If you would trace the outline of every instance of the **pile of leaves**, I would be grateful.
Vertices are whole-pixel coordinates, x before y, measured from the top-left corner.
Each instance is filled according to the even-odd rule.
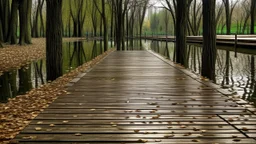
[[[11,70],[14,69],[21,69],[19,68],[28,64],[33,61],[44,58],[45,56],[45,39],[41,38],[37,39],[34,39],[32,40],[33,44],[29,45],[19,46],[21,45],[7,45],[0,49],[0,73],[6,72]]]
[[[46,49],[45,51],[46,43],[46,39],[44,38],[33,38],[32,40],[32,44],[28,45],[21,46],[19,45],[5,45],[4,48],[0,48],[0,75],[4,72],[6,72],[15,69],[19,69],[23,66],[27,65],[34,61],[41,59],[45,57]],[[81,38],[64,38],[63,41],[66,42],[82,40],[85,40]]]
[[[87,70],[92,66],[96,64],[107,55],[113,51],[113,49],[108,51],[97,57],[91,61],[86,63],[72,71],[66,74],[54,81],[50,83],[44,85],[39,88],[34,89],[24,95],[17,96],[16,98],[10,99],[8,103],[4,104],[0,104],[0,143],[8,143],[22,130],[41,112],[51,104],[59,96],[67,94],[67,91],[65,91],[65,85],[73,79],[79,74]]]

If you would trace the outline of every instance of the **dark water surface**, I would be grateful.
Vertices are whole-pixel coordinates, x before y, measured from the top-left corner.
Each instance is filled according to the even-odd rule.
[[[216,67],[216,81],[215,83],[222,86],[222,88],[227,89],[235,94],[242,96],[243,99],[252,102],[256,102],[255,62],[256,50],[244,49],[238,49],[237,56],[236,58],[232,47],[218,46],[217,58]],[[63,44],[63,73],[67,73],[81,65],[91,60],[97,56],[103,53],[103,43],[96,41],[80,41],[78,42],[68,42]],[[126,50],[152,50],[171,60],[175,59],[174,58],[174,43],[169,42],[151,41],[144,41],[140,42],[136,40],[132,41],[125,42]],[[188,69],[197,74],[200,75],[201,63],[201,59],[202,47],[199,45],[187,45],[187,52],[189,57],[187,58],[188,64]],[[45,59],[35,62],[31,63],[31,80],[33,87],[37,87],[41,85],[46,83],[46,68]],[[17,89],[19,89],[19,76],[17,72]]]
[[[5,84],[5,88],[9,86],[9,89],[3,89],[7,91],[3,92],[0,92],[0,101],[5,102],[7,101],[8,97],[15,97],[15,96],[20,94],[24,94],[32,88],[35,88],[46,83],[46,61],[47,60],[43,59],[42,60],[36,61],[18,70],[14,70],[4,73],[4,75],[0,77],[1,79],[1,83]],[[103,42],[97,41],[79,41],[75,42],[69,42],[63,43],[63,72],[64,74],[69,72],[74,69],[91,60],[99,55],[103,53]],[[4,77],[9,77],[8,81],[3,78]],[[16,84],[16,89],[15,86],[15,82]],[[15,78],[16,75],[16,80]]]
[[[245,100],[249,101],[255,104],[256,100],[256,96],[255,67],[255,58],[256,50],[241,48],[237,48],[237,55],[234,51],[234,48],[225,46],[217,46],[216,74],[216,81],[215,83],[222,86],[222,88],[227,89],[231,92],[240,96]],[[200,74],[201,64],[202,63],[201,58],[202,50],[202,46],[198,45],[188,45],[187,48],[188,59],[187,57],[188,65],[188,69],[195,73],[199,75]],[[146,41],[145,44],[147,49],[150,49],[154,51],[171,60],[175,59],[174,58],[174,43],[170,43],[155,41]]]

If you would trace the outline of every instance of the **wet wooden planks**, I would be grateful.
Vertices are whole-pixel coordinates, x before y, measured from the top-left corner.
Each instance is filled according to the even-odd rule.
[[[237,103],[237,101],[222,94],[215,89],[197,81],[179,70],[168,64],[146,51],[135,51],[131,52],[115,52],[110,55],[86,74],[82,74],[83,77],[77,82],[68,87],[69,94],[60,97],[53,103],[25,128],[16,138],[21,143],[29,144],[40,143],[56,143],[60,144],[73,143],[160,143],[168,144],[175,143],[246,143],[256,143],[256,116],[250,111]]]

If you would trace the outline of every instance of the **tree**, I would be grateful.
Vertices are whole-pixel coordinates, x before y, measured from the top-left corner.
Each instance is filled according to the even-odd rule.
[[[108,28],[107,19],[106,15],[105,0],[101,0],[101,11],[97,3],[98,2],[94,0],[93,2],[101,16],[102,21],[103,23],[104,35],[103,40],[104,38],[104,51],[107,51],[108,49]]]
[[[176,35],[176,20],[177,6],[177,0],[170,0],[172,1],[168,0],[164,0],[166,3],[168,5],[163,7],[168,10],[171,14],[174,26],[174,35]]]
[[[215,81],[215,71],[216,55],[217,51],[216,48],[216,29],[215,10],[216,0],[203,0],[203,44],[202,63],[202,76],[204,76],[210,79]]]
[[[63,62],[62,55],[62,0],[47,0],[46,2],[47,6],[47,10],[46,31],[46,51],[47,71],[47,79],[48,81],[52,81],[56,79],[61,76],[62,76],[62,60]]]
[[[200,29],[202,18],[202,6],[201,2],[199,2],[196,0],[194,0],[192,5],[190,6],[189,19],[188,18],[189,29],[192,33],[192,35],[199,35],[200,31]]]
[[[124,33],[123,30],[123,20],[122,15],[123,17],[122,13],[123,15],[123,0],[113,0],[114,3],[115,1],[115,10],[116,14],[115,12],[116,18],[116,25],[115,23],[116,27],[115,31],[116,35],[115,33],[116,39],[116,46],[118,51],[122,50],[121,49],[121,44],[122,44],[121,42],[123,38]]]
[[[232,20],[231,22],[232,18],[232,17],[234,9],[238,2],[238,0],[232,1],[230,3],[230,0],[223,0],[224,6],[225,6],[226,22],[226,30],[227,28],[226,33],[228,35],[232,34],[231,33],[231,28]]]
[[[27,44],[31,44],[31,14],[32,4],[32,0],[21,0],[20,3],[19,8],[19,12],[20,28],[20,37],[19,44],[22,45]]]
[[[256,5],[256,1],[255,0],[251,0],[251,34],[254,34],[255,33],[254,29],[255,19]]]
[[[142,2],[141,5],[140,7],[139,5],[139,29],[140,41],[140,45],[142,48],[142,29],[144,21],[146,14],[146,13],[148,6],[149,0],[146,0]]]
[[[231,21],[234,9],[238,2],[238,0],[234,1],[227,0],[223,0],[224,5],[225,9],[226,19],[226,34],[229,35],[231,34],[231,29],[232,21]],[[227,49],[226,54],[226,75],[225,73],[226,77],[225,75],[226,79],[226,84],[229,84],[229,73],[230,69],[229,71],[230,61],[230,53]]]
[[[42,13],[42,9],[44,4],[44,0],[38,0],[37,3],[35,14],[33,22],[33,27],[32,32],[33,30],[32,34],[34,37],[38,37],[42,36],[40,34],[40,32],[44,24],[42,22],[43,22]],[[41,21],[41,22],[40,24],[39,21]]]
[[[18,17],[18,13],[19,1],[17,0],[12,0],[11,13],[10,24],[9,28],[8,33],[7,41],[11,43],[12,44],[16,44],[17,42],[17,27]]]
[[[5,43],[8,35],[9,24],[10,12],[10,1],[8,0],[1,0],[0,3],[0,10],[1,14],[0,14],[2,21],[1,20],[2,35],[2,39]]]
[[[187,26],[187,22],[188,4],[188,0],[178,0],[177,3],[177,9],[176,18],[177,22],[176,29],[176,62],[179,63],[184,66],[187,67],[187,63],[186,61],[187,57],[186,50],[186,38]]]

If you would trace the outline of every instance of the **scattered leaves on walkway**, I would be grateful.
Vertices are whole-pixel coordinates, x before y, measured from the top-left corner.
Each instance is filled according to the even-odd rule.
[[[0,126],[0,144],[7,144],[22,130],[41,112],[46,108],[47,108],[49,104],[56,100],[58,96],[64,95],[68,92],[65,89],[65,85],[73,79],[80,73],[83,72],[98,62],[113,50],[113,49],[97,57],[93,60],[64,75],[56,80],[50,83],[43,85],[40,87],[32,90],[26,94],[18,96],[12,99],[9,99],[8,103],[0,104],[0,113],[1,113],[0,117],[1,121]],[[49,127],[54,127],[54,124],[50,124]],[[30,139],[32,137],[26,137]]]

